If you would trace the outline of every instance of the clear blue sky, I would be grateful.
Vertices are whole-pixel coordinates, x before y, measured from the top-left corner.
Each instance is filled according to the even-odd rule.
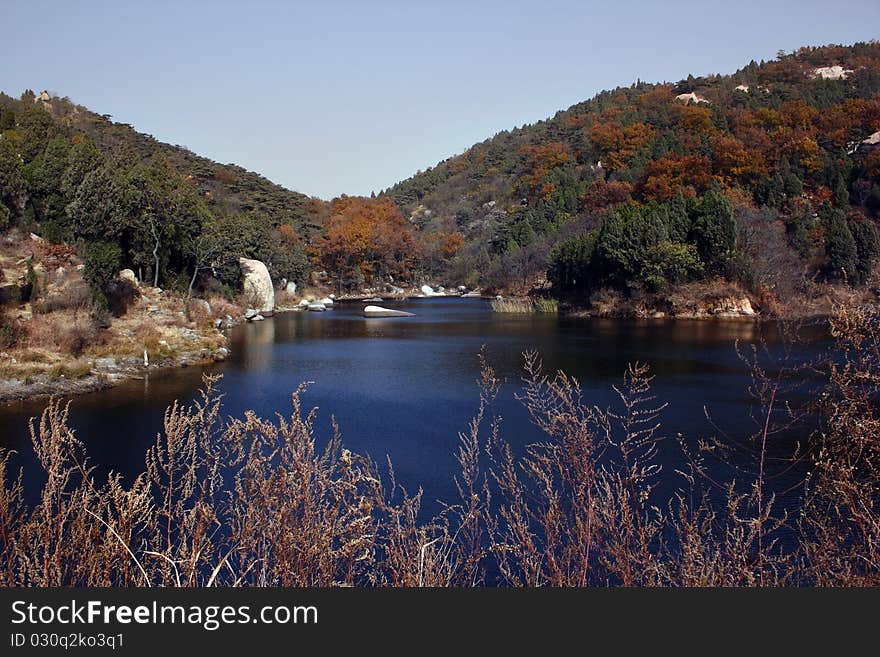
[[[50,90],[173,144],[180,144],[218,161],[238,163],[290,188],[324,198],[377,191],[502,130],[545,118],[599,91],[636,81],[677,81],[688,74],[729,73],[753,59],[769,59],[800,46],[861,41],[880,37],[880,2],[873,0],[701,2],[576,1],[420,2],[248,1],[80,1],[2,0],[0,11],[5,23],[0,48],[0,90],[17,97],[25,88]]]

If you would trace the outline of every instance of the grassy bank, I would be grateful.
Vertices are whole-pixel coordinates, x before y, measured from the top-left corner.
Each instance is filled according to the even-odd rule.
[[[73,250],[63,246],[49,244],[35,237],[10,232],[0,246],[0,277],[4,290],[4,302],[0,309],[0,402],[45,394],[84,392],[105,387],[130,376],[142,374],[147,368],[169,367],[223,357],[227,338],[215,326],[241,314],[241,307],[220,297],[193,302],[187,315],[185,295],[121,279],[116,282],[107,319],[95,320],[82,263]]]

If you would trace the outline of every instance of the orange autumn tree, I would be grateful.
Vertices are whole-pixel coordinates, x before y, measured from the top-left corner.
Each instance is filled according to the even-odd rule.
[[[655,131],[649,125],[639,122],[633,123],[622,128],[611,122],[598,122],[589,130],[589,140],[600,150],[600,158],[605,168],[612,170],[627,169],[642,149],[654,139]]]
[[[330,202],[330,213],[325,234],[315,246],[314,251],[319,264],[336,279],[340,291],[366,285],[375,286],[391,280],[410,278],[413,263],[418,251],[412,227],[406,220],[395,203],[388,197],[371,198],[342,196]]]
[[[442,274],[443,270],[465,245],[464,236],[458,232],[447,233],[439,231],[423,234],[420,245],[420,259],[422,273],[433,279]]]
[[[530,190],[535,190],[550,173],[553,169],[564,165],[571,160],[571,153],[568,145],[560,142],[552,142],[544,145],[529,145],[521,147],[519,152],[524,161],[526,180]]]
[[[641,191],[645,199],[661,202],[668,201],[681,192],[687,197],[692,197],[710,189],[713,181],[711,161],[708,157],[700,155],[681,155],[671,154],[648,163],[645,169],[645,176]]]

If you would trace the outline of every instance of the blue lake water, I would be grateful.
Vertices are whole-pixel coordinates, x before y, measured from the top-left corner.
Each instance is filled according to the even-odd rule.
[[[233,329],[230,359],[223,364],[151,373],[146,379],[130,381],[111,389],[73,398],[70,419],[101,473],[112,467],[129,478],[141,470],[145,451],[161,428],[164,408],[175,399],[188,400],[196,393],[203,371],[221,373],[225,415],[240,415],[249,408],[264,416],[289,412],[291,392],[303,381],[314,381],[304,398],[306,406],[318,406],[321,437],[328,436],[331,413],[338,421],[345,446],[384,464],[387,455],[393,462],[398,481],[412,491],[424,488],[426,511],[436,511],[438,499],[453,501],[458,433],[464,431],[478,404],[479,350],[485,345],[487,360],[506,381],[494,409],[503,416],[502,436],[517,449],[542,438],[515,397],[521,386],[523,351],[539,351],[547,371],[561,369],[578,378],[589,401],[604,407],[616,399],[611,385],[619,383],[629,361],[649,363],[656,377],[654,390],[659,402],[669,403],[663,417],[660,457],[664,462],[666,485],[671,487],[681,460],[675,435],[680,432],[690,444],[704,436],[721,432],[731,441],[744,441],[757,430],[750,414],[758,409],[748,392],[749,370],[734,347],[760,341],[768,363],[788,353],[796,360],[814,359],[826,345],[824,328],[816,327],[802,331],[807,340],[791,349],[783,343],[779,326],[746,322],[575,319],[548,315],[512,315],[493,313],[487,301],[478,299],[436,298],[384,304],[415,312],[414,318],[363,319],[360,305],[340,305],[324,313],[290,313]],[[18,451],[13,463],[24,467],[26,488],[42,479],[29,447],[27,420],[43,410],[43,400],[0,406],[0,444]],[[783,458],[790,450],[791,436],[772,446],[771,457]],[[782,490],[797,478],[797,468],[783,476],[776,485]],[[747,452],[740,466],[750,468]]]

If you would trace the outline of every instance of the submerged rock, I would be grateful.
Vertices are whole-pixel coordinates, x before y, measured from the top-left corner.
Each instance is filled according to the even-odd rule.
[[[365,317],[375,318],[390,317],[407,317],[414,316],[413,313],[385,308],[380,306],[369,305],[364,308],[363,313]]]

